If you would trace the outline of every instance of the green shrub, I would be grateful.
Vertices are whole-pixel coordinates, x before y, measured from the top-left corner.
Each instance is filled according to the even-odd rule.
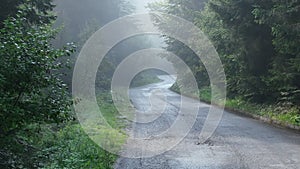
[[[111,168],[111,167],[115,160],[116,160],[117,156],[109,153],[102,149],[90,139],[78,124],[72,124],[67,126],[58,132],[54,137],[50,139],[50,142],[45,139],[43,143],[46,148],[39,154],[48,156],[47,163],[44,168],[47,169],[68,168],[69,169],[85,168],[102,169]]]

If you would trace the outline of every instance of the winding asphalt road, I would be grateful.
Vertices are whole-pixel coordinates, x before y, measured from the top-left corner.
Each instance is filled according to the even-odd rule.
[[[210,106],[204,103],[200,103],[201,105],[195,123],[190,131],[184,139],[172,149],[156,156],[148,158],[132,158],[120,157],[114,167],[117,169],[214,169],[300,169],[300,133],[271,126],[250,118],[236,115],[225,111],[222,119],[216,131],[213,135],[205,144],[197,145],[197,139],[207,115]],[[169,76],[159,76],[165,81],[158,83],[149,85],[131,90],[130,95],[133,104],[138,111],[137,116],[145,117],[145,113],[149,113],[149,106],[158,109],[161,107],[166,107],[162,114],[148,114],[149,119],[155,119],[154,121],[146,123],[133,123],[128,130],[129,135],[136,138],[150,138],[167,130],[174,122],[178,114],[178,108],[182,96],[173,92],[168,89],[175,81]],[[156,93],[164,93],[165,99],[161,99],[161,104],[156,100],[155,105],[149,103],[149,95]],[[133,153],[133,145],[138,149],[145,149],[145,147],[140,147],[128,141],[124,148],[124,154],[128,154]]]

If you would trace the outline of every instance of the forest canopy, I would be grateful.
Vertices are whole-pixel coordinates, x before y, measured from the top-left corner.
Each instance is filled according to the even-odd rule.
[[[300,9],[300,2],[293,0],[284,1],[274,0],[270,1],[250,0],[237,1],[233,0],[205,0],[201,1],[195,0],[166,0],[159,3],[150,4],[149,8],[153,10],[171,14],[182,17],[192,22],[200,28],[212,41],[220,56],[224,66],[227,78],[228,90],[228,96],[231,98],[240,97],[249,101],[259,103],[267,103],[288,102],[299,105],[300,95],[300,61]],[[209,81],[204,65],[194,59],[193,53],[184,47],[180,46],[179,42],[170,39],[167,41],[169,50],[179,55],[189,64],[194,68],[193,72],[198,80],[200,87],[206,87],[210,84],[205,82]]]

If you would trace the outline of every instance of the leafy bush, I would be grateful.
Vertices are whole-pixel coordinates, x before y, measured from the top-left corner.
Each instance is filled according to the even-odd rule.
[[[120,150],[127,138],[126,134],[121,129],[126,125],[118,119],[119,114],[111,101],[111,96],[106,93],[98,95],[98,100],[101,112],[107,121],[113,129],[109,128],[102,124],[95,123],[94,119],[87,119],[84,123],[85,131],[83,130],[81,125],[76,122],[70,123],[57,132],[47,133],[41,142],[42,151],[40,151],[38,156],[42,157],[44,164],[43,168],[48,169],[64,168],[73,169],[81,168],[102,169],[107,169],[111,168],[118,156],[108,152],[107,152],[94,142],[95,140],[97,143],[114,144],[112,145],[103,145],[106,146]],[[85,133],[88,132],[89,136]]]
[[[33,124],[38,127],[44,123],[58,123],[67,120],[70,115],[70,100],[64,84],[60,79],[62,75],[58,71],[66,65],[59,62],[58,59],[71,54],[74,48],[54,49],[50,43],[57,31],[52,30],[51,26],[42,24],[38,26],[31,25],[25,17],[23,11],[19,11],[15,18],[10,18],[4,21],[4,26],[0,31],[0,65],[0,121],[3,121],[0,125],[0,168],[21,168],[26,167],[31,168],[35,167],[30,161],[35,150],[34,145],[31,145],[31,138],[26,134],[36,130],[29,128]]]
[[[211,88],[209,87],[204,87],[200,89],[199,92],[199,98],[204,101],[209,102],[211,101]]]
[[[49,169],[64,168],[73,169],[82,168],[105,169],[110,168],[114,162],[117,156],[109,153],[102,149],[97,145],[86,135],[82,129],[79,124],[70,124],[61,130],[51,138],[48,140],[44,140],[43,145],[47,147],[39,153],[43,156],[48,155],[47,160],[47,165],[42,168]]]

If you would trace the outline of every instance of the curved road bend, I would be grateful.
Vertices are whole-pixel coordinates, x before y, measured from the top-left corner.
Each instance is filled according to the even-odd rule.
[[[269,125],[253,119],[232,114],[225,111],[222,120],[212,138],[202,145],[196,145],[197,137],[200,132],[210,106],[202,102],[195,124],[189,133],[182,142],[169,151],[157,156],[149,158],[143,158],[133,159],[122,157],[119,158],[114,167],[117,169],[300,169],[300,134],[296,132],[278,128]],[[142,111],[149,107],[149,95],[155,90],[161,90],[167,97],[167,103],[162,103],[167,105],[166,111],[158,118],[154,121],[147,124],[133,123],[129,130],[129,134],[139,137],[150,137],[164,131],[170,127],[176,118],[181,96],[167,89],[175,82],[170,76],[158,76],[164,81],[159,83],[149,85],[133,89],[131,89],[130,94],[131,99],[134,105],[137,109]],[[132,153],[127,151],[131,151],[124,148],[125,153]],[[130,146],[128,142],[124,147]]]

